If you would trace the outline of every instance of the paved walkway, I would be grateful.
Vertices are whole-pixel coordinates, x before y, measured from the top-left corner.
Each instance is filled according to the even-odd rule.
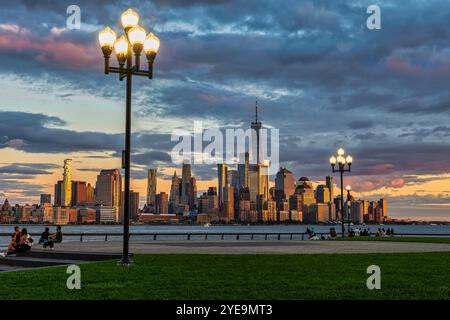
[[[220,254],[307,254],[327,253],[329,254],[342,253],[383,253],[406,252],[419,252],[450,251],[450,244],[428,243],[389,242],[385,241],[281,241],[231,241],[226,240],[222,241],[130,241],[130,252],[137,254],[142,253],[169,254],[173,253]],[[60,244],[56,246],[55,251],[96,252],[112,252],[117,253],[122,251],[122,243],[114,241],[106,242],[100,241],[98,242],[73,242]]]

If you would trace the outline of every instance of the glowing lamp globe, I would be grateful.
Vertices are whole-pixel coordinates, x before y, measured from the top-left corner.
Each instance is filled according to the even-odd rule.
[[[346,158],[346,162],[349,164],[352,164],[353,159],[352,156],[348,155]]]
[[[128,32],[128,38],[132,46],[133,45],[134,46],[136,44],[143,45],[146,38],[146,33],[145,29],[139,26],[134,26],[136,27],[132,27]]]
[[[330,157],[329,161],[331,165],[335,165],[337,161],[337,160],[335,156],[331,156],[333,157]]]
[[[126,30],[138,25],[139,20],[139,16],[135,11],[130,8],[121,14],[121,22],[124,29]]]
[[[144,42],[144,50],[146,53],[147,54],[153,53],[157,53],[159,49],[160,45],[160,41],[159,38],[152,33],[150,33],[146,38]]]
[[[107,47],[112,49],[114,44],[116,40],[116,34],[110,27],[106,27],[99,33],[98,38],[100,46],[103,48]]]

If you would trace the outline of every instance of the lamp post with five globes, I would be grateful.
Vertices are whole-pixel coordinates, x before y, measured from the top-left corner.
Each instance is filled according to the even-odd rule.
[[[130,8],[121,14],[121,22],[124,29],[124,34],[117,38],[115,33],[111,28],[107,27],[100,32],[98,38],[104,57],[104,74],[117,73],[120,81],[126,78],[126,110],[125,133],[125,149],[122,153],[122,168],[125,169],[125,176],[123,224],[124,229],[123,234],[123,255],[120,263],[128,266],[131,262],[129,258],[129,215],[130,177],[131,131],[131,104],[132,82],[132,75],[144,76],[151,80],[153,76],[153,63],[159,49],[160,41],[153,33],[146,34],[145,29],[138,25],[139,19],[139,15]],[[140,57],[143,50],[147,58],[148,70],[141,70]],[[110,57],[114,49],[120,67],[114,67],[110,66]],[[132,53],[134,53],[134,66]]]
[[[348,155],[344,158],[345,152],[343,148],[339,148],[337,151],[337,156],[335,155],[331,156],[329,160],[332,168],[332,173],[338,172],[340,173],[341,195],[340,207],[342,230],[342,237],[345,237],[344,214],[344,198],[343,193],[344,187],[343,178],[344,172],[351,172],[351,165],[353,161],[352,156]],[[339,165],[336,170],[336,164]]]

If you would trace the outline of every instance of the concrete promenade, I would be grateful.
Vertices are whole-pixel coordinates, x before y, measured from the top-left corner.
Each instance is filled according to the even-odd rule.
[[[285,241],[270,240],[266,241],[229,240],[215,241],[213,240],[205,241],[194,240],[192,241],[130,241],[130,252],[137,254],[177,254],[181,253],[190,254],[326,254],[349,253],[386,253],[450,251],[450,244],[428,243],[417,243],[378,241]],[[122,249],[122,243],[118,241],[99,242],[69,242],[56,245],[55,251],[78,252],[98,252],[119,253]]]

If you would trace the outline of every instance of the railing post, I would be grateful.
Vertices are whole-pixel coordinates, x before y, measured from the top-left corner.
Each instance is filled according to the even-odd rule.
[[[108,240],[108,236],[109,235],[105,234],[105,242],[109,241]]]
[[[304,234],[302,232],[302,240],[304,240]]]
[[[281,234],[278,234],[278,240],[280,240]]]
[[[205,240],[207,240],[208,234],[206,232],[205,236]]]
[[[252,232],[251,236],[251,240],[255,239],[254,238],[254,234]]]
[[[268,237],[266,233],[265,235],[265,239],[266,241]]]
[[[157,238],[157,234],[154,234],[153,240],[156,240]]]
[[[83,240],[83,234],[80,234],[80,242],[84,241]]]
[[[239,240],[239,233],[237,233],[236,236],[236,240]]]
[[[294,239],[293,238],[293,234],[291,232],[290,236],[290,240]]]
[[[221,235],[221,240],[224,240],[224,234]]]
[[[190,240],[191,238],[191,234],[188,234],[187,236],[187,240]]]

